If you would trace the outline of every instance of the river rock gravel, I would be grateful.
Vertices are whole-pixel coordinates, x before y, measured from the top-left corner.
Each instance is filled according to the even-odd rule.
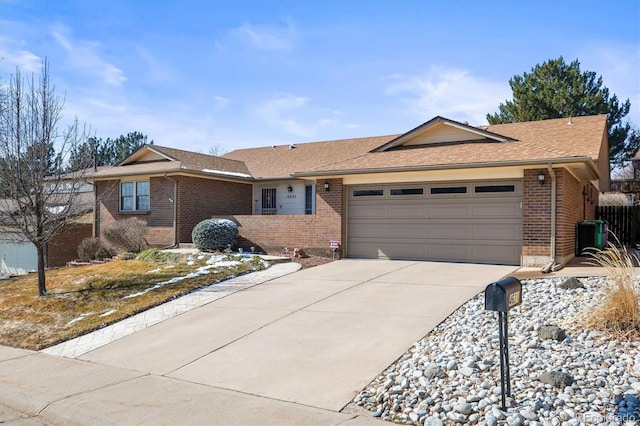
[[[371,412],[373,416],[399,423],[429,426],[434,425],[623,425],[640,424],[640,342],[615,340],[598,331],[577,329],[572,319],[589,305],[601,299],[606,277],[579,279],[584,288],[573,285],[566,289],[561,288],[566,278],[521,281],[523,303],[509,311],[508,316],[511,398],[507,398],[506,410],[502,410],[499,352],[498,313],[484,310],[484,293],[480,294],[469,301],[406,352],[402,357],[374,380],[354,398],[353,403]],[[560,327],[567,332],[562,340],[541,338],[539,329],[549,326]],[[550,382],[544,379],[556,377]]]

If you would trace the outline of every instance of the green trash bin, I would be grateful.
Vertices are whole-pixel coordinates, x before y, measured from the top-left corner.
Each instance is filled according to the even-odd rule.
[[[589,248],[593,249],[594,248],[603,250],[607,243],[607,237],[606,233],[608,232],[606,222],[602,220],[584,220],[577,225],[576,246],[576,255],[580,256],[585,254],[584,250]]]

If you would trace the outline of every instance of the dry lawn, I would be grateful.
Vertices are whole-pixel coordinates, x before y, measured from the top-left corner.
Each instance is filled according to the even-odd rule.
[[[36,350],[42,349],[87,333],[120,320],[211,283],[261,267],[262,262],[257,259],[239,265],[213,268],[205,275],[200,275],[152,288],[160,283],[195,272],[199,267],[204,266],[207,259],[195,260],[195,264],[187,265],[186,256],[177,256],[172,259],[161,263],[136,260],[120,260],[109,263],[46,271],[48,296],[41,297],[37,296],[37,276],[33,274],[0,281],[0,345]]]

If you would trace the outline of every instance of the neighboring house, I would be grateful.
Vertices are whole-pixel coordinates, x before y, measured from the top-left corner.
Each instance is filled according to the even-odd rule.
[[[92,237],[94,220],[93,213],[95,199],[92,184],[83,184],[75,201],[75,205],[70,209],[76,218],[65,226],[62,231],[53,236],[45,248],[45,267],[59,267],[64,266],[70,261],[78,258],[77,247],[83,239]],[[2,218],[14,203],[10,200],[2,199],[0,203],[2,210],[0,214],[0,221],[3,225],[0,229],[0,275],[16,275],[37,270],[37,252],[35,246],[23,236],[13,231],[8,221]],[[65,210],[66,206],[56,206],[52,209],[61,208]]]
[[[37,253],[34,245],[24,239],[20,239],[6,233],[4,228],[0,228],[0,277],[5,276],[9,276],[22,275],[37,269]]]
[[[243,149],[216,157],[152,145],[141,148],[118,165],[97,172],[94,177],[98,207],[95,227],[96,235],[112,221],[133,216],[146,220],[149,226],[148,242],[156,246],[172,246],[191,242],[191,230],[201,220],[212,217],[230,218],[240,225],[240,246],[267,250],[301,247],[308,251],[329,251],[329,241],[341,241],[342,256],[363,258],[418,259],[532,265],[543,265],[553,260],[562,265],[573,257],[575,249],[575,226],[581,219],[594,217],[598,191],[609,190],[609,166],[606,115],[474,127],[438,116],[405,134],[398,135]],[[584,190],[592,196],[583,198]]]
[[[611,180],[611,186],[610,190],[613,192],[627,194],[630,198],[631,203],[634,205],[640,204],[640,151],[632,157],[628,159],[631,163],[630,173],[623,178],[619,178]]]

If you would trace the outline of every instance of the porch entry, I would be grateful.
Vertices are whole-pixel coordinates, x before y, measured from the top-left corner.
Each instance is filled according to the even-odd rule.
[[[261,215],[277,215],[276,192],[276,188],[262,188]]]

